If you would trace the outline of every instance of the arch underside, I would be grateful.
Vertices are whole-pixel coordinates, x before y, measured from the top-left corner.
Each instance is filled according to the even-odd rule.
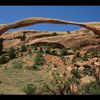
[[[27,26],[38,24],[44,23],[59,24],[66,24],[77,25],[85,28],[90,30],[94,32],[94,34],[99,35],[100,35],[100,30],[95,27],[94,28],[91,24],[87,23],[83,23],[68,21],[62,20],[50,18],[35,17],[30,17],[32,18],[28,18],[21,20],[8,24],[4,24],[0,25],[0,36],[7,31],[11,29],[14,29]]]

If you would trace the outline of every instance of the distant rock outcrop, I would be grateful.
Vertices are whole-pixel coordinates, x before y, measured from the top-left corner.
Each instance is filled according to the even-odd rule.
[[[88,29],[94,32],[94,34],[99,35],[100,35],[100,30],[95,27],[94,27],[88,23],[83,23],[68,21],[62,20],[50,18],[35,17],[29,17],[31,18],[27,18],[22,20],[17,21],[13,23],[8,24],[4,24],[0,25],[0,36],[7,31],[11,29],[14,29],[27,26],[38,24],[45,23],[60,24],[68,24],[77,25]]]

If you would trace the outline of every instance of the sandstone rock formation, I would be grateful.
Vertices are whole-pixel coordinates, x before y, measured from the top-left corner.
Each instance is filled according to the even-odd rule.
[[[77,25],[88,29],[94,32],[94,34],[99,35],[100,35],[100,30],[95,27],[94,27],[88,23],[83,23],[68,21],[62,20],[50,18],[35,17],[29,17],[31,18],[27,18],[22,20],[17,21],[13,23],[8,24],[4,24],[0,25],[0,36],[7,31],[11,29],[14,29],[27,26],[38,24],[45,23],[60,24],[68,24]]]

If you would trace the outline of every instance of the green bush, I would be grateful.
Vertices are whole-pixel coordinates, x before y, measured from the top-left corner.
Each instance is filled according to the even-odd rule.
[[[72,62],[75,63],[77,59],[75,56],[72,58]]]
[[[45,62],[45,60],[41,52],[38,52],[36,57],[35,60],[35,64],[38,65],[43,65]]]
[[[8,62],[9,60],[10,59],[3,55],[1,56],[0,57],[0,64],[4,64]]]
[[[80,52],[78,51],[76,52],[75,53],[75,57],[80,57]]]
[[[90,65],[84,65],[83,67],[85,68],[82,70],[82,74],[85,75],[91,75],[89,76],[94,75],[94,71]]]
[[[11,59],[15,58],[16,56],[16,50],[12,47],[10,47],[8,51],[8,54]]]
[[[94,38],[100,38],[100,36],[98,35]]]
[[[23,90],[24,90],[24,91],[27,95],[31,95],[36,94],[37,87],[35,85],[31,84],[27,84],[26,88],[25,86]]]
[[[60,56],[61,59],[64,64],[66,65],[66,59],[69,59],[64,56]]]
[[[79,86],[80,82],[79,78],[77,78],[73,75],[70,79],[69,77],[67,81],[70,85],[73,84],[78,84]]]
[[[39,66],[43,66],[45,62],[45,60],[42,54],[42,52],[38,52],[36,58],[35,57],[34,62],[33,69],[38,69]]]
[[[22,69],[23,66],[22,65],[23,62],[20,60],[15,60],[12,62],[13,68],[20,69]]]
[[[96,57],[100,54],[100,50],[97,48],[95,48],[91,50],[91,55],[92,57]]]
[[[89,57],[86,53],[82,58],[83,61],[87,61]]]
[[[52,50],[51,52],[50,50],[50,54],[55,55],[57,55],[57,51],[56,50]]]
[[[77,47],[72,47],[71,49],[75,52],[81,48],[79,47],[75,46]]]
[[[22,45],[20,49],[21,52],[26,52],[27,50],[27,49],[26,45]]]
[[[52,53],[50,52],[50,48],[48,46],[45,52],[48,54]]]
[[[74,63],[78,61],[83,61],[82,57],[77,55],[74,55],[73,59],[72,57],[72,62]]]
[[[71,74],[73,74],[73,76],[77,78],[81,78],[81,77],[80,73],[78,69],[72,69]]]
[[[98,44],[99,46],[100,42],[97,42],[97,46]]]
[[[65,49],[67,48],[62,48],[61,51],[60,55],[63,56],[68,54],[67,50]]]
[[[42,66],[34,64],[32,67],[34,70],[40,70],[38,69]]]
[[[81,94],[85,94],[89,95],[100,94],[100,90],[98,86],[96,81],[89,83],[87,83],[82,85],[80,91],[81,89]]]
[[[54,33],[53,31],[52,36],[57,36],[58,35],[55,31]]]

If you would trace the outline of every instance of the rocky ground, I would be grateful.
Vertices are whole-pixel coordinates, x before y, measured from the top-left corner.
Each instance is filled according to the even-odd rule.
[[[64,83],[59,83],[62,82],[66,82],[64,81],[69,79],[67,78],[73,78],[74,75],[74,85],[73,82],[69,85],[71,90],[70,94],[76,93],[81,94],[88,94],[86,89],[86,87],[84,91],[80,92],[78,92],[79,86],[80,88],[83,84],[87,84],[93,82],[100,82],[100,36],[99,36],[95,34],[91,31],[84,28],[74,31],[59,32],[55,31],[47,31],[27,30],[20,30],[20,31],[4,33],[1,37],[3,38],[3,49],[4,53],[0,56],[4,55],[8,56],[7,52],[9,48],[14,47],[16,50],[16,57],[3,64],[0,64],[0,93],[3,94],[28,94],[22,89],[29,84],[34,84],[37,88],[35,92],[34,90],[34,93],[39,94],[62,94],[62,93],[57,86],[57,84],[61,84],[62,90],[64,87],[62,86],[66,84]],[[24,52],[20,52],[20,49],[18,52],[18,48],[21,48],[22,45],[25,45],[28,49]],[[55,79],[57,83],[54,87],[51,85]],[[39,60],[41,53],[38,58],[39,52],[42,52],[42,61],[40,58]],[[39,66],[36,66],[36,63],[40,61],[40,62],[43,61],[42,62]],[[63,94],[69,94],[67,90],[66,93],[64,89]],[[44,83],[46,83],[44,90],[43,88],[42,88]],[[100,93],[100,91],[96,91],[93,94]],[[95,69],[95,75],[93,74],[94,67]],[[77,79],[79,82],[78,86],[77,84]],[[57,74],[56,78],[53,77]],[[46,62],[44,63],[43,63],[44,60]],[[50,90],[54,90],[54,91],[53,92]],[[92,88],[95,90],[94,87]],[[15,68],[18,67],[18,69]],[[79,73],[80,75],[77,74]],[[32,90],[27,90],[30,91]],[[91,90],[90,93],[91,95]]]

